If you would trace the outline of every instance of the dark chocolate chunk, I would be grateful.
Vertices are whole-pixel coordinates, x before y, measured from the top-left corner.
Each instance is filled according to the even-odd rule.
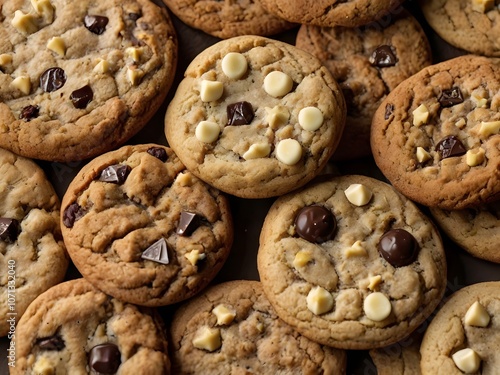
[[[335,233],[337,225],[335,217],[330,210],[322,206],[317,205],[305,206],[300,210],[295,219],[295,229],[297,234],[304,239],[310,242],[317,243],[321,243],[332,239]]]
[[[161,238],[150,246],[142,253],[141,258],[143,259],[152,261],[163,264],[169,264],[168,247],[165,239]]]
[[[382,236],[381,237],[378,246],[378,250],[382,257],[395,267],[400,267],[408,265],[414,262],[417,257],[419,249],[416,239],[410,233],[403,229],[391,229]]]
[[[393,66],[397,63],[397,59],[393,50],[390,45],[381,45],[375,49],[369,59],[369,60],[372,65],[380,68]]]
[[[52,92],[57,90],[64,86],[67,78],[64,70],[58,67],[54,67],[48,69],[44,71],[40,77],[40,86],[44,92]]]
[[[23,120],[29,121],[34,118],[38,117],[39,113],[39,108],[38,106],[28,105],[21,110],[20,119],[25,119]]]
[[[63,214],[63,224],[68,228],[72,228],[75,222],[76,221],[80,219],[84,214],[84,213],[80,205],[75,202],[66,207]]]
[[[21,229],[20,225],[18,220],[10,218],[0,217],[0,240],[9,243],[13,243],[16,241]]]
[[[447,90],[443,90],[438,100],[442,107],[450,107],[463,102],[463,97],[461,91],[458,87],[454,87],[452,88]]]
[[[191,212],[183,211],[182,210],[178,226],[177,225],[176,234],[183,236],[188,236],[192,234],[194,230],[198,228],[200,224],[200,217],[196,214]]]
[[[384,118],[386,120],[388,120],[392,114],[395,108],[393,104],[389,103],[387,105],[386,103]]]
[[[65,344],[62,338],[58,335],[54,335],[54,336],[39,339],[37,342],[38,345],[41,350],[54,351],[59,351],[65,348]]]
[[[163,162],[167,161],[168,159],[168,155],[165,149],[164,149],[160,147],[152,147],[147,150],[147,153],[157,158]]]
[[[442,160],[443,159],[450,157],[460,156],[465,154],[466,150],[464,146],[460,140],[455,136],[447,136],[439,142],[436,146],[436,151],[438,151]]]
[[[93,92],[90,86],[89,85],[85,85],[85,86],[72,92],[70,96],[70,99],[73,103],[74,107],[80,109],[84,109],[93,98]]]
[[[239,102],[227,105],[227,113],[228,121],[227,125],[249,125],[254,117],[254,112],[252,106],[249,102],[243,101],[244,102]]]
[[[117,164],[109,166],[102,171],[98,180],[104,182],[114,183],[120,185],[124,183],[127,177],[131,170],[130,166]]]
[[[93,33],[99,35],[101,35],[105,30],[109,20],[108,18],[104,16],[92,15],[86,15],[84,19],[84,24],[87,29]]]
[[[115,344],[109,343],[101,344],[93,347],[89,354],[89,367],[98,373],[103,374],[114,374],[118,369],[121,363],[121,354],[118,348]]]

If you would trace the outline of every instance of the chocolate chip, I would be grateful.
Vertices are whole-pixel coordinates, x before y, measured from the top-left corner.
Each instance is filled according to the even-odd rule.
[[[104,32],[109,20],[108,18],[104,16],[92,15],[86,15],[84,19],[84,24],[86,28],[90,31],[95,34],[100,35]]]
[[[395,267],[400,267],[408,265],[414,262],[417,257],[419,248],[416,239],[410,233],[403,229],[391,229],[382,236],[381,237],[378,246],[378,250],[382,257]]]
[[[178,226],[177,225],[176,234],[183,236],[188,236],[192,234],[194,230],[198,228],[200,224],[200,217],[196,214],[191,212],[183,211],[182,210]]]
[[[316,205],[310,205],[312,206],[307,206],[301,209],[295,219],[295,228],[298,235],[309,242],[318,243],[327,241],[333,238],[337,226],[335,217],[330,210],[322,206]]]
[[[68,228],[72,228],[75,222],[76,221],[83,217],[84,213],[80,205],[75,202],[66,207],[63,214],[63,224]]]
[[[54,67],[48,69],[44,71],[40,77],[40,86],[44,92],[52,92],[57,90],[64,86],[67,78],[64,70],[58,67]]]
[[[463,97],[461,91],[458,87],[454,87],[452,88],[447,90],[443,90],[438,100],[442,107],[450,107],[463,102]]]
[[[389,103],[387,105],[386,103],[384,118],[386,120],[388,120],[392,114],[395,108],[393,104]]]
[[[114,183],[120,185],[124,183],[127,177],[131,170],[130,166],[117,164],[109,166],[102,171],[98,180],[104,182]]]
[[[13,243],[16,241],[21,229],[20,225],[18,220],[10,218],[0,217],[0,240],[9,243]]]
[[[39,113],[39,108],[38,106],[28,105],[21,110],[20,119],[25,119],[23,120],[29,121],[34,118],[38,117]]]
[[[393,66],[397,63],[397,59],[390,45],[381,45],[375,49],[369,59],[370,63],[374,66],[381,67],[379,68]]]
[[[70,96],[70,99],[73,103],[74,107],[80,109],[84,109],[93,98],[93,92],[90,86],[89,85],[85,85],[85,86],[72,92]]]
[[[239,102],[227,105],[227,113],[228,121],[227,125],[249,125],[254,117],[254,112],[252,106],[249,102],[243,101],[244,102]]]
[[[158,147],[152,147],[147,150],[147,153],[157,158],[163,162],[167,161],[168,159],[168,155],[165,149]]]
[[[455,136],[448,136],[437,143],[436,147],[436,151],[438,151],[442,160],[443,159],[450,157],[460,156],[465,154],[466,150],[464,146],[460,140]]]
[[[38,345],[41,350],[54,351],[59,351],[65,348],[65,344],[63,340],[60,336],[56,335],[53,336],[39,339],[37,342]]]
[[[118,369],[121,363],[121,354],[117,346],[110,343],[102,344],[93,347],[89,354],[89,366],[95,371],[102,374],[111,374],[115,373]]]
[[[168,247],[165,239],[161,237],[161,239],[157,241],[150,246],[142,253],[141,258],[143,259],[152,261],[163,264],[169,264]]]

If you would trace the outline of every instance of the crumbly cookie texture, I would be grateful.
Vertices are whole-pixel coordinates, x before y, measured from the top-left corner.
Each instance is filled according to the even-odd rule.
[[[142,373],[163,375],[170,373],[170,363],[167,353],[168,347],[162,322],[153,310],[143,308],[114,299],[96,289],[84,279],[74,279],[60,284],[50,289],[34,301],[18,324],[16,335],[16,366],[10,368],[10,375],[31,373],[36,374],[66,374],[109,373],[132,374]]]
[[[119,299],[140,305],[155,306],[171,304],[192,296],[206,286],[221,268],[229,253],[233,237],[232,221],[228,201],[219,191],[209,186],[188,172],[170,148],[152,144],[126,146],[98,157],[85,166],[70,184],[62,202],[61,216],[63,236],[72,260],[83,276],[101,290]]]
[[[148,0],[102,1],[85,0],[76,2],[56,0],[33,1],[23,0],[9,0],[2,3],[0,22],[0,146],[21,155],[39,159],[61,161],[83,160],[112,149],[122,144],[145,125],[162,103],[173,80],[177,59],[177,41],[173,27],[165,10]]]
[[[494,374],[498,372],[500,360],[498,349],[500,343],[498,313],[500,306],[500,282],[493,281],[474,284],[463,288],[456,292],[450,297],[432,320],[425,333],[421,346],[421,367],[423,375],[440,373],[453,374]]]
[[[59,222],[60,202],[53,187],[40,167],[31,160],[22,157],[0,148],[0,263],[2,271],[0,278],[0,337],[13,333],[11,322],[17,322],[31,302],[44,291],[63,280],[68,264],[68,258],[62,237]]]
[[[302,336],[276,316],[264,294],[260,282],[241,280],[215,285],[199,296],[183,305],[176,311],[171,326],[171,355],[173,372],[183,374],[226,374],[245,373],[248,368],[256,373],[291,374],[311,374],[315,373],[336,374],[345,373],[346,356],[344,351],[320,345]],[[211,341],[218,344],[211,347],[200,345]]]
[[[467,55],[427,67],[403,82],[387,96],[374,115],[371,132],[371,147],[377,165],[394,187],[411,199],[426,206],[452,210],[471,207],[497,200],[500,196],[500,117],[499,108],[500,68],[496,59]]]
[[[346,125],[340,143],[333,156],[337,160],[351,159],[370,155],[370,128],[373,115],[385,96],[401,82],[430,64],[432,60],[429,43],[425,34],[417,20],[407,12],[402,10],[399,14],[392,17],[389,24],[378,27],[364,27],[356,28],[340,27],[322,27],[311,25],[302,25],[298,32],[295,45],[319,58],[339,83],[345,96],[347,107]]]
[[[430,315],[443,295],[446,279],[446,261],[440,236],[430,220],[425,217],[414,204],[385,183],[368,177],[350,175],[320,180],[297,192],[278,198],[269,211],[263,225],[258,253],[258,269],[263,288],[278,316],[306,336],[323,344],[346,349],[370,349],[390,345],[407,336]],[[345,193],[352,184],[362,184],[373,193],[371,199],[363,205],[353,204]]]
[[[225,192],[244,198],[261,198],[279,195],[301,186],[321,172],[337,146],[345,122],[345,103],[339,87],[327,69],[313,56],[289,44],[257,36],[244,36],[224,40],[210,47],[197,56],[186,70],[185,76],[167,110],[165,121],[165,130],[168,141],[188,170],[206,182]]]

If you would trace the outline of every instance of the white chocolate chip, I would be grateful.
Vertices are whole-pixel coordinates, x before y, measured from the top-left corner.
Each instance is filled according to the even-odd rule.
[[[264,324],[262,322],[258,322],[256,325],[257,330],[261,333],[264,332],[265,328]]]
[[[198,262],[199,261],[206,258],[206,254],[204,253],[200,253],[200,251],[196,249],[195,249],[185,254],[185,256],[192,265],[195,266]]]
[[[11,22],[12,26],[22,34],[27,35],[34,33],[38,30],[35,17],[31,14],[25,14],[20,10],[16,10],[13,18]]]
[[[189,186],[191,186],[193,183],[193,179],[191,173],[187,172],[183,173],[181,173],[178,175],[176,180],[178,181],[180,185],[184,187]]]
[[[194,347],[200,349],[212,352],[220,348],[222,344],[221,339],[220,330],[216,328],[211,328],[207,326],[203,326],[205,327],[200,328],[197,333],[192,342]]]
[[[306,298],[307,306],[310,311],[317,315],[320,315],[328,312],[332,310],[334,303],[333,295],[323,288],[318,286],[313,287]]]
[[[481,122],[481,124],[479,130],[479,134],[484,137],[487,137],[491,135],[498,134],[500,131],[500,121],[493,121],[491,122]]]
[[[231,324],[236,316],[236,312],[222,304],[218,304],[212,311],[212,312],[217,318],[217,325],[227,325]]]
[[[371,199],[373,195],[372,191],[364,185],[360,184],[351,184],[344,192],[346,197],[351,204],[358,206],[362,206],[367,204]]]
[[[48,22],[52,22],[53,20],[54,8],[50,1],[51,0],[31,0],[31,3],[36,13],[44,17],[44,19]]]
[[[135,63],[136,62],[139,62],[142,55],[142,50],[139,49],[135,47],[127,47],[125,51],[127,55],[133,59]]]
[[[306,107],[301,109],[298,116],[298,121],[300,126],[304,129],[310,131],[314,131],[320,128],[323,123],[324,118],[322,112],[316,107]]]
[[[361,240],[356,240],[353,245],[345,249],[345,255],[347,258],[361,256],[366,256],[367,252],[365,248],[361,245]]]
[[[0,54],[0,67],[4,67],[11,63],[12,63],[12,56],[9,54]]]
[[[381,275],[374,275],[376,276],[371,276],[369,279],[368,289],[374,291],[378,285],[382,282],[382,278]]]
[[[471,101],[476,104],[476,108],[481,108],[486,107],[488,100],[488,95],[487,91],[483,88],[482,87],[472,91],[471,96]]]
[[[255,143],[257,144],[252,144],[247,151],[243,154],[243,158],[246,160],[261,158],[266,157],[270,154],[271,148],[270,144],[266,143]]]
[[[231,79],[238,79],[242,77],[246,73],[248,66],[246,58],[240,53],[232,52],[226,54],[222,60],[221,64],[222,70],[227,77]]]
[[[266,115],[266,120],[272,129],[276,129],[288,123],[290,115],[288,111],[285,107],[281,106],[276,106],[273,108],[266,107],[267,117]]]
[[[301,146],[299,142],[293,139],[284,139],[277,144],[276,151],[276,156],[279,161],[285,164],[290,165],[295,165],[301,159],[302,155],[302,150]]]
[[[296,253],[293,263],[293,264],[295,268],[299,268],[303,267],[312,260],[312,255],[310,251],[306,250],[301,250]]]
[[[223,93],[223,83],[218,81],[202,80],[200,90],[200,97],[203,102],[208,102],[215,101],[221,98]]]
[[[466,124],[466,120],[464,118],[460,118],[455,124],[456,127],[460,129],[463,129],[464,128]]]
[[[64,56],[66,52],[66,46],[63,38],[59,37],[53,37],[48,41],[47,46],[47,48],[55,52],[60,56]]]
[[[455,364],[462,372],[467,373],[474,373],[478,371],[481,363],[481,360],[478,354],[473,350],[469,348],[465,348],[456,352],[451,356]]]
[[[388,298],[382,293],[379,292],[375,292],[370,294],[365,298],[363,307],[365,314],[370,320],[377,321],[381,321],[385,319],[390,315],[392,308],[391,304]]]
[[[215,141],[218,137],[220,133],[220,128],[218,124],[214,122],[210,121],[201,121],[197,126],[195,131],[195,135],[198,140],[205,143],[211,143]]]
[[[487,327],[490,321],[490,316],[484,306],[477,301],[476,300],[469,308],[465,315],[464,320],[465,324],[472,326],[483,327]]]
[[[31,84],[30,77],[26,76],[20,76],[16,78],[11,82],[11,85],[19,90],[24,94],[27,95],[30,93],[31,89]]]
[[[485,150],[482,148],[478,148],[476,149],[468,150],[466,154],[466,164],[471,167],[477,166],[483,163],[485,159]]]
[[[280,97],[284,96],[290,92],[293,86],[293,82],[290,76],[282,72],[278,71],[273,71],[266,75],[264,79],[264,90],[270,95],[274,97]]]
[[[428,152],[423,148],[419,146],[416,151],[416,156],[419,163],[423,163],[431,159],[431,156],[429,152]]]
[[[429,112],[427,108],[424,104],[422,104],[418,107],[412,112],[413,116],[413,125],[418,126],[427,123],[428,118],[429,116]]]
[[[485,13],[493,9],[495,4],[495,0],[471,0],[472,10],[478,12]]]
[[[142,70],[130,67],[128,67],[127,70],[127,77],[130,83],[135,86],[139,84],[142,78],[143,74]]]
[[[103,74],[108,72],[110,68],[110,64],[107,60],[101,59],[99,59],[99,61],[94,68],[93,71],[97,73],[101,73]]]
[[[55,373],[55,369],[53,365],[44,357],[40,357],[35,363],[33,367],[33,373],[39,375],[54,375]]]

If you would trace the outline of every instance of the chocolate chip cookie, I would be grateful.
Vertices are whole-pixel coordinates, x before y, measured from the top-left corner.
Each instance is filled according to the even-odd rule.
[[[98,157],[82,168],[70,184],[63,198],[61,211],[62,233],[69,253],[77,268],[88,281],[106,293],[127,302],[149,306],[157,306],[175,303],[194,295],[207,285],[221,268],[229,253],[233,237],[232,219],[227,198],[217,190],[209,186],[187,171],[173,151],[167,147],[151,144],[126,146]]]
[[[190,64],[167,110],[165,118],[165,131],[168,142],[188,169],[199,178],[227,193],[244,198],[262,198],[280,195],[303,185],[320,173],[337,147],[344,126],[345,116],[345,103],[339,86],[325,67],[312,55],[286,43],[258,36],[242,36],[221,41],[201,52]]]
[[[65,1],[59,0],[8,0],[1,3],[0,26],[0,146],[27,157],[56,161],[83,160],[118,147],[143,127],[161,105],[173,80],[177,59],[177,41],[173,27],[166,11],[148,0]]]
[[[323,344],[345,349],[372,349],[390,345],[406,337],[420,325],[437,306],[444,292],[446,283],[446,260],[440,235],[431,222],[413,203],[384,182],[360,175],[346,175],[317,181],[296,192],[278,198],[268,212],[263,225],[258,252],[258,270],[264,290],[278,316],[305,336]]]

